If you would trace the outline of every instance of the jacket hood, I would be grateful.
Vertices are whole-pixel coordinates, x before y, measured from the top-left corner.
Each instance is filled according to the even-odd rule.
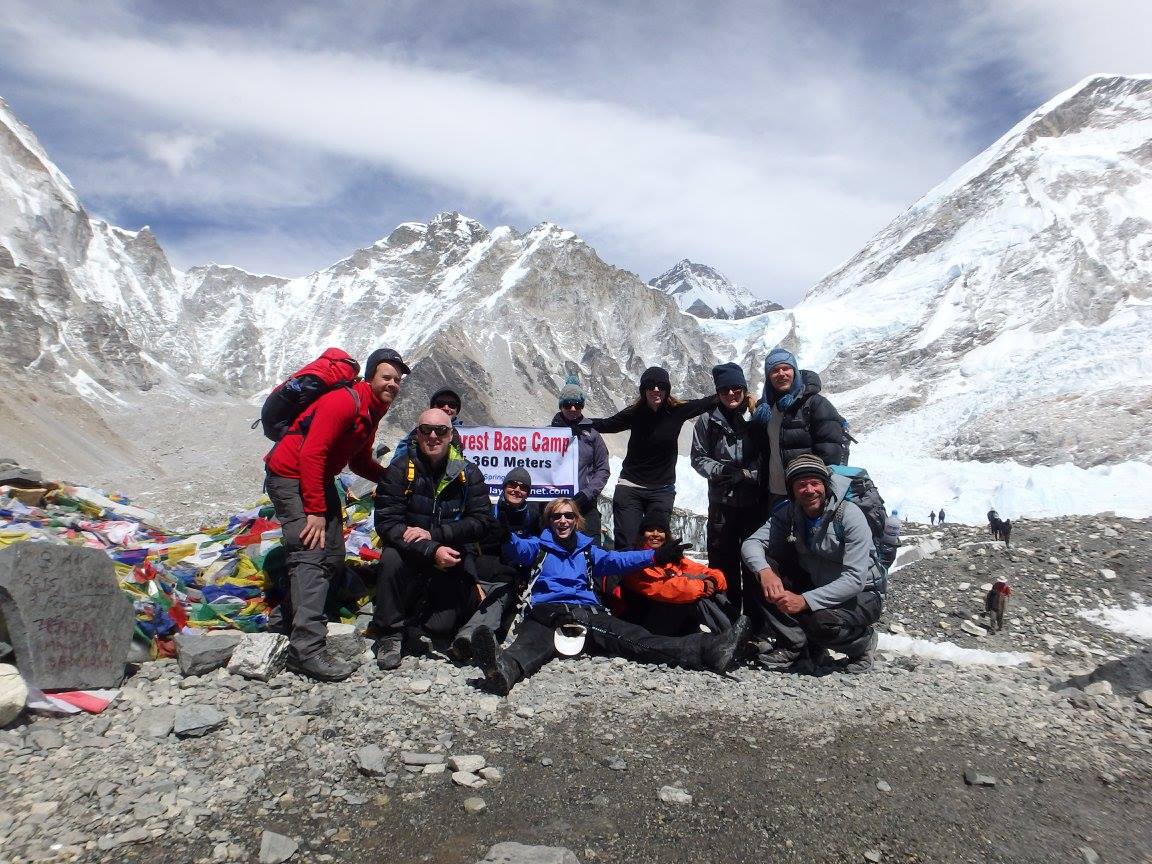
[[[802,398],[806,398],[821,391],[822,383],[819,374],[812,370],[799,370],[794,377],[792,386],[787,393],[779,394],[772,388],[766,374],[760,405],[774,405],[778,403],[785,409]]]

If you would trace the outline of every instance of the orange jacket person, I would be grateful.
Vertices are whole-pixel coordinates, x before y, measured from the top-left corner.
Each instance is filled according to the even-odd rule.
[[[728,624],[718,612],[723,610],[722,602],[727,583],[723,572],[687,558],[670,564],[649,566],[629,573],[623,577],[617,614],[662,635],[679,635],[699,631],[702,623],[712,630],[727,629]],[[643,520],[637,540],[637,549],[655,549],[661,547],[668,541],[670,533],[666,520],[658,515]]]

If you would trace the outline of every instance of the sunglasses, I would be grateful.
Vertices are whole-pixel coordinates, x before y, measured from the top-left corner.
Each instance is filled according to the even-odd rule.
[[[560,408],[583,408],[586,402],[582,401],[569,401],[560,403]]]
[[[444,425],[420,424],[417,428],[418,433],[426,437],[437,437],[442,438],[447,436],[451,430],[451,427]]]
[[[437,401],[433,406],[434,408],[443,409],[447,408],[459,412],[461,407],[460,403],[450,400]]]
[[[556,512],[550,515],[550,520],[552,521],[569,520],[574,521],[576,517],[575,513],[568,511],[563,512]]]
[[[530,487],[526,484],[516,481],[511,481],[504,484],[505,489],[516,489],[525,492],[530,492]]]
[[[669,392],[669,385],[661,382],[650,382],[645,384],[643,389],[646,391],[657,390],[664,392]]]
[[[717,392],[720,394],[733,394],[745,392],[745,388],[738,386],[727,386],[718,388]]]

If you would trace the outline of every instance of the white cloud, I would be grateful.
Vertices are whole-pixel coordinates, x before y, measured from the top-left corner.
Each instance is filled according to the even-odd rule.
[[[1088,4],[1077,0],[998,0],[986,8],[984,22],[988,29],[1005,34],[1028,72],[1040,78],[1053,95],[1070,87],[1083,78],[1100,73],[1135,74],[1152,72],[1152,4],[1142,0],[1096,0]]]
[[[145,153],[152,159],[166,166],[171,175],[180,175],[196,157],[212,147],[214,143],[214,136],[182,132],[151,132],[142,136],[141,143]]]
[[[971,1],[967,16],[941,15],[940,35],[923,12],[916,37],[942,45],[935,58],[921,46],[920,69],[886,56],[851,27],[807,17],[787,3],[721,3],[711,7],[665,7],[658,15],[640,5],[588,3],[575,12],[548,3],[487,9],[489,33],[427,21],[420,4],[389,5],[387,13],[339,2],[323,13],[303,7],[253,29],[135,18],[132,6],[101,0],[101,15],[85,17],[83,31],[58,23],[71,18],[47,0],[0,21],[0,52],[28,78],[62,84],[143,124],[152,172],[123,159],[97,182],[104,197],[115,197],[117,181],[139,211],[149,202],[227,210],[314,206],[328,198],[346,220],[365,210],[349,191],[366,166],[378,166],[448,208],[506,214],[522,228],[547,219],[578,231],[609,261],[650,276],[684,256],[712,264],[758,293],[788,302],[862,246],[873,233],[972,154],[971,119],[954,111],[955,96],[971,85],[972,69],[1009,60],[1006,73],[1036,105],[1089,72],[1111,67],[1126,72],[1142,55],[1149,6],[1105,2],[1048,14],[1041,0]],[[284,226],[252,235],[253,249],[271,249],[267,237],[293,236]],[[310,245],[289,240],[276,265],[292,273],[291,248]],[[244,231],[222,229],[230,247],[241,250]],[[184,248],[208,250],[185,237]],[[464,3],[460,16],[480,14]]]
[[[24,69],[168,116],[174,123],[318,151],[373,163],[417,182],[455,190],[462,201],[484,201],[528,224],[549,219],[579,231],[610,260],[650,275],[686,255],[712,263],[758,292],[790,300],[853,251],[955,162],[946,144],[925,145],[936,130],[930,113],[882,77],[832,66],[773,91],[725,91],[723,104],[750,106],[738,122],[707,126],[662,104],[656,110],[534,86],[510,84],[463,72],[447,72],[380,57],[291,49],[191,33],[174,40],[94,32],[82,36],[33,19],[23,21],[21,38],[7,40]],[[196,142],[169,137],[149,150],[178,174],[199,152]],[[901,153],[898,178],[882,165]],[[781,54],[780,61],[795,67],[796,53]]]

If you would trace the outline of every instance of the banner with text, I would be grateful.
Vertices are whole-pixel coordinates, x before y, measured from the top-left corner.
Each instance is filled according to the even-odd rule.
[[[457,430],[467,458],[479,466],[488,483],[490,495],[494,501],[501,495],[504,477],[515,467],[523,467],[528,471],[532,481],[530,500],[546,501],[558,497],[572,497],[578,489],[579,448],[569,430],[561,427],[538,428],[459,426]]]

